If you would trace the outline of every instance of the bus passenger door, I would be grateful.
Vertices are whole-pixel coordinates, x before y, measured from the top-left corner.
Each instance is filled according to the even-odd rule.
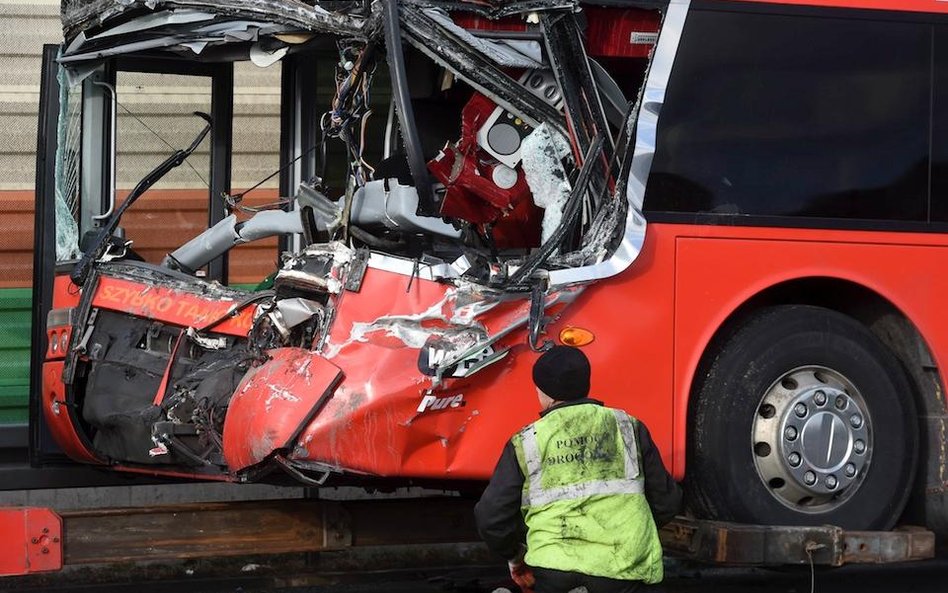
[[[68,71],[57,63],[58,45],[44,47],[36,174],[36,208],[33,285],[34,296],[30,402],[30,461],[35,465],[64,460],[63,448],[70,458],[91,463],[109,462],[92,448],[90,428],[74,395],[62,384],[63,369],[69,367],[71,328],[81,311],[78,287],[70,283],[68,274],[90,241],[141,178],[176,150],[187,146],[206,123],[193,112],[209,113],[214,124],[208,137],[188,160],[152,187],[121,219],[112,242],[129,243],[127,257],[158,265],[167,253],[225,217],[224,196],[230,192],[233,97],[233,64],[205,64],[173,59],[115,59]],[[226,283],[229,277],[226,253],[195,273],[200,278]]]

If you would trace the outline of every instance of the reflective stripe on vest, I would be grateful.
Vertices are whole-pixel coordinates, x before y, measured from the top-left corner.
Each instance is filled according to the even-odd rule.
[[[522,443],[529,483],[528,498],[522,502],[527,506],[537,506],[559,501],[577,499],[595,495],[643,494],[644,490],[644,481],[639,475],[639,464],[633,423],[629,415],[620,410],[613,409],[624,446],[624,456],[625,476],[619,479],[605,480],[594,480],[568,485],[545,488],[542,484],[542,462],[536,439],[535,429],[532,425],[522,432]]]

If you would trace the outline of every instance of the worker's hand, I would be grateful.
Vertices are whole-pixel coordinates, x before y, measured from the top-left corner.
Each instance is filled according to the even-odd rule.
[[[521,556],[513,560],[508,561],[508,565],[511,577],[515,584],[524,591],[532,591],[535,584],[535,580],[532,568],[526,564]]]

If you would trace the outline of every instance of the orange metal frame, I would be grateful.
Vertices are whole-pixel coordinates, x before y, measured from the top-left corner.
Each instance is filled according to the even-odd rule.
[[[0,508],[0,576],[22,575],[40,572],[60,570],[63,565],[63,528],[61,518],[53,511],[46,508],[21,507],[19,508]]]

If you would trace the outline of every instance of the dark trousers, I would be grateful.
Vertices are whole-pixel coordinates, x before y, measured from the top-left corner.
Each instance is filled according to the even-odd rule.
[[[533,571],[536,580],[535,593],[569,593],[573,590],[584,586],[587,590],[583,593],[656,593],[662,590],[657,586],[650,586],[637,581],[620,580],[586,575],[580,573],[568,572],[536,567]]]

